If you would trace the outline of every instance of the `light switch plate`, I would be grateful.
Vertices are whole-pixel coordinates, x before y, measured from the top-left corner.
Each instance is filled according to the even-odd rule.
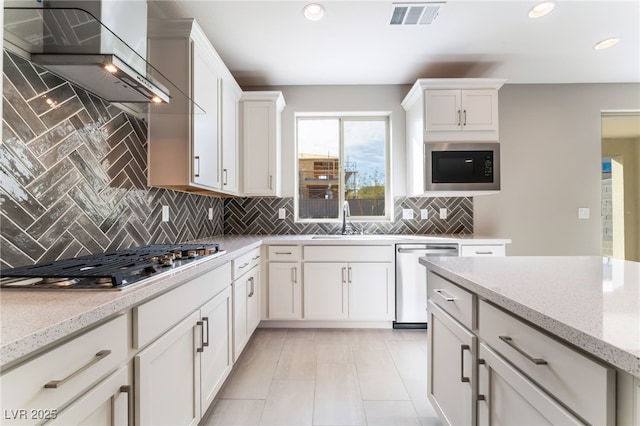
[[[162,208],[162,221],[164,222],[168,222],[169,220],[169,206],[165,205],[163,205]]]
[[[421,209],[420,211],[421,219],[424,220],[428,219],[428,210],[426,209]]]
[[[209,220],[213,220],[213,209],[211,206],[208,210],[208,218]]]
[[[413,210],[411,209],[402,209],[402,218],[405,220],[409,220],[413,219],[414,215],[413,214]]]
[[[281,219],[286,219],[286,209],[284,208],[280,208],[278,214],[278,218]]]
[[[447,219],[447,209],[445,208],[440,208],[439,211],[439,218],[442,219]]]
[[[588,208],[578,208],[578,218],[581,219],[589,219],[590,217],[590,209]]]

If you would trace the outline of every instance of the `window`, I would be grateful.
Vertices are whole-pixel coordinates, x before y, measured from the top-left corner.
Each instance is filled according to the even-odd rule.
[[[296,205],[297,219],[304,221],[330,221],[342,218],[342,206],[344,201],[348,201],[352,218],[375,220],[389,219],[389,145],[388,116],[355,117],[349,116],[297,116],[296,121],[298,172]]]

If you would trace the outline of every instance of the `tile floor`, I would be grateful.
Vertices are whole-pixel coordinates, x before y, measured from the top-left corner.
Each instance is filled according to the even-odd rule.
[[[442,425],[426,396],[426,330],[355,329],[258,329],[237,364],[215,403],[201,424],[206,425],[242,426],[263,425],[281,426],[292,425],[350,425],[431,426]]]

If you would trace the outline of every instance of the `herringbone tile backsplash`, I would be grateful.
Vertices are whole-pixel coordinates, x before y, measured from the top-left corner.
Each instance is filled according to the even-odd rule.
[[[473,197],[441,197],[435,198],[401,197],[394,200],[394,222],[353,222],[357,229],[369,234],[473,234]],[[334,234],[340,231],[342,223],[298,223],[294,222],[294,198],[233,198],[225,200],[224,211],[224,234]],[[402,220],[402,209],[413,209],[414,219]],[[447,219],[439,219],[439,208],[446,208],[448,213]],[[420,220],[420,209],[428,209],[428,219]],[[278,212],[280,208],[286,209],[286,219],[278,219]]]
[[[146,186],[147,164],[147,129],[145,123],[36,65],[5,51],[4,60],[2,145],[0,151],[0,269],[154,243],[174,243],[223,234],[276,234],[337,233],[341,224],[310,224],[293,222],[293,198],[241,198],[221,199],[150,187]],[[356,223],[367,233],[427,234],[471,234],[473,230],[473,198],[397,198],[394,203],[394,223]],[[170,206],[170,222],[161,222],[161,205]],[[403,207],[414,210],[415,220],[401,220]],[[440,221],[437,213],[440,206],[449,209],[449,219]],[[429,220],[419,220],[419,209],[429,209]],[[287,220],[277,220],[279,207],[287,209]],[[214,220],[208,220],[208,208],[214,209]]]
[[[147,167],[147,131],[145,123],[102,100],[33,64],[4,51],[3,116],[2,145],[0,151],[1,236],[0,240],[1,260],[0,267],[14,267],[38,262],[154,243],[174,243],[223,233],[223,203],[220,199],[149,187],[146,183]],[[169,205],[170,222],[161,222],[161,205]],[[207,220],[209,207],[214,208],[214,221]]]

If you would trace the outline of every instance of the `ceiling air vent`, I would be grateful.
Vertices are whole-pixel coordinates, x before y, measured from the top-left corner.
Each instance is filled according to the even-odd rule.
[[[394,26],[429,25],[434,21],[438,15],[440,7],[445,3],[443,2],[439,2],[435,3],[396,3],[392,4],[392,10],[389,25]]]

